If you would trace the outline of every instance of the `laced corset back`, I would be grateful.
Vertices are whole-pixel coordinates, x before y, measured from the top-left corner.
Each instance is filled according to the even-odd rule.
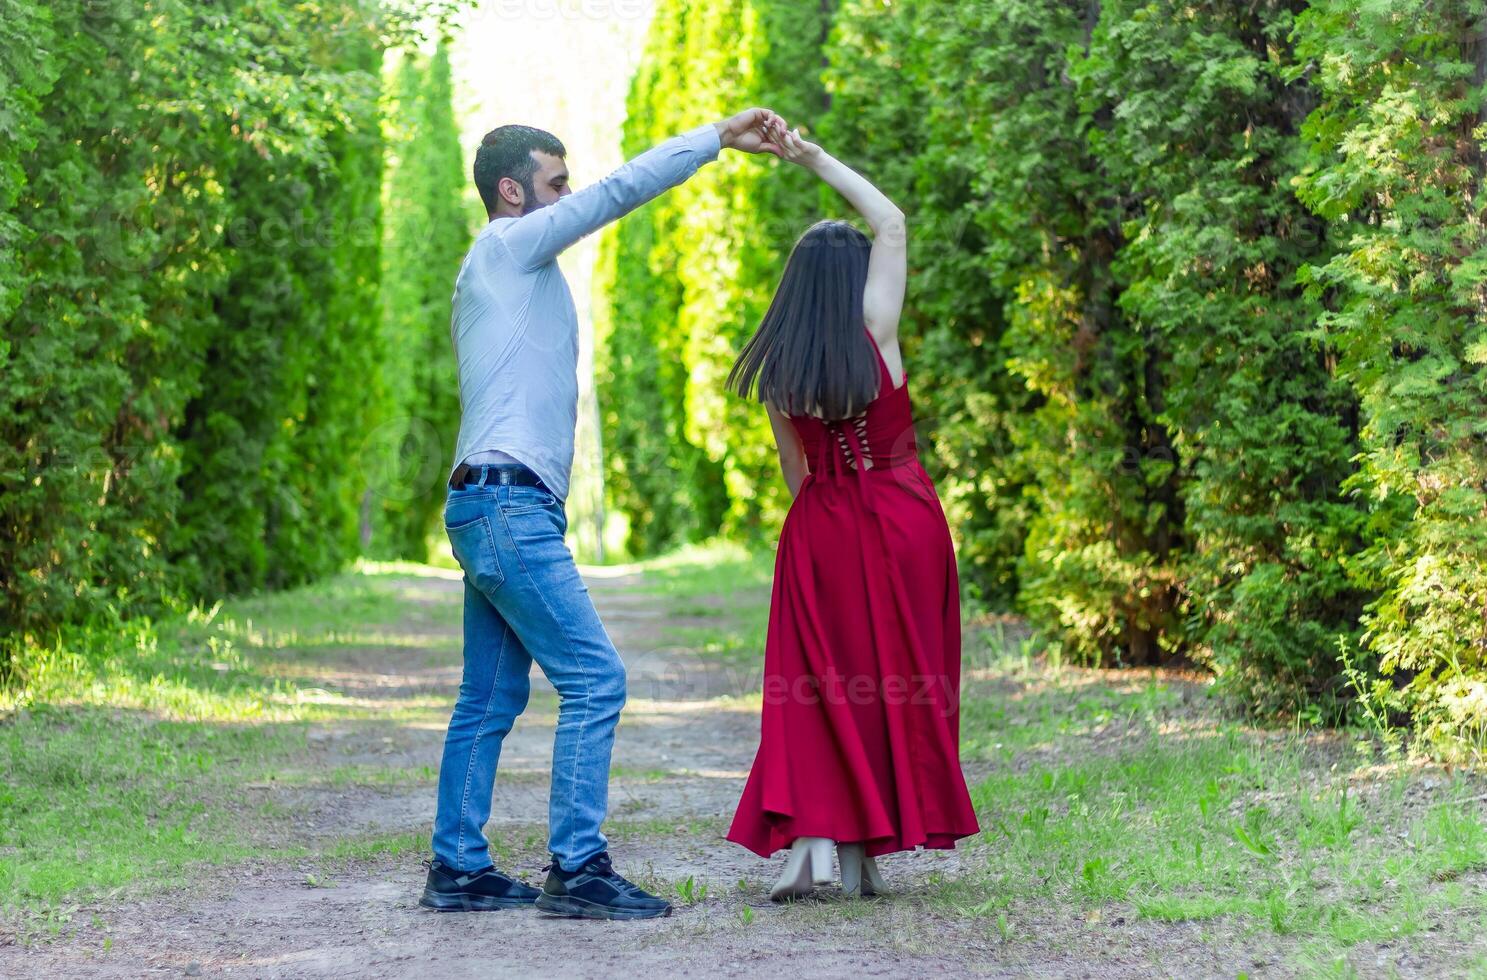
[[[879,392],[860,414],[845,419],[828,420],[808,415],[790,415],[790,419],[800,437],[813,474],[823,477],[829,474],[841,474],[849,470],[870,470],[891,468],[915,461],[918,457],[907,385],[907,371],[899,387],[895,388],[886,364],[875,342],[868,332],[878,362],[880,383]]]

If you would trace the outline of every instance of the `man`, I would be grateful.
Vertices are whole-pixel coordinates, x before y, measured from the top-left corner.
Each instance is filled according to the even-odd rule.
[[[420,904],[440,911],[535,907],[566,916],[611,919],[647,918],[671,913],[669,903],[640,889],[613,870],[602,831],[614,730],[626,695],[624,666],[605,632],[563,538],[576,423],[578,328],[576,310],[556,257],[569,245],[683,181],[725,148],[757,153],[779,153],[765,132],[780,119],[758,107],[676,137],[635,158],[593,186],[570,194],[564,147],[553,135],[527,126],[503,126],[485,136],[474,163],[474,178],[490,218],[461,265],[453,299],[452,334],[459,367],[462,418],[445,517],[453,552],[465,572],[463,680],[447,734],[440,774],[430,870]],[[548,878],[540,892],[494,869],[484,834],[502,741],[527,703],[531,662],[536,661],[561,696],[551,775]]]

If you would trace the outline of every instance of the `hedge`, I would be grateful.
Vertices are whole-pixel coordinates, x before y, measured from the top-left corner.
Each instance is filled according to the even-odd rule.
[[[239,0],[206,8],[173,0],[4,0],[0,5],[0,389],[0,676],[14,671],[12,658],[69,624],[153,612],[195,598],[294,584],[335,569],[361,552],[369,477],[355,465],[375,420],[411,409],[444,420],[449,406],[422,392],[394,405],[378,381],[390,359],[382,314],[383,140],[380,78],[384,48],[411,41],[410,11],[344,2],[308,5],[269,0]],[[424,258],[433,267],[463,246],[462,220]],[[440,325],[427,320],[427,351],[447,343],[447,310]],[[448,180],[410,193],[449,197]],[[414,326],[402,325],[397,352],[401,357]],[[448,108],[433,121],[448,137]]]
[[[953,520],[966,589],[981,606],[1025,613],[1049,647],[1087,663],[1197,662],[1210,666],[1233,701],[1258,713],[1340,721],[1360,696],[1375,717],[1408,721],[1441,752],[1478,751],[1487,737],[1487,579],[1484,575],[1484,322],[1483,175],[1487,21],[1482,0],[1265,0],[1256,4],[1002,0],[954,5],[847,0],[809,7],[825,34],[784,24],[796,92],[822,81],[830,108],[788,107],[838,155],[864,170],[906,208],[911,222],[911,285],[902,332],[928,459]],[[609,334],[615,351],[650,352],[673,378],[648,410],[666,413],[649,448],[635,409],[642,373],[610,380],[604,416],[618,474],[647,470],[653,483],[617,480],[614,503],[631,515],[639,551],[730,527],[728,518],[778,494],[765,432],[690,393],[749,331],[779,269],[780,251],[742,246],[767,210],[740,194],[692,224],[682,198],[622,223],[613,240]],[[741,106],[759,92],[740,71],[768,43],[769,4],[736,3],[721,55],[686,63],[676,53],[702,15],[678,2],[658,22],[632,93],[631,150],[660,135],[652,108],[693,105],[721,87]],[[704,269],[734,317],[721,335],[688,309],[705,286]],[[689,435],[697,457],[731,467],[723,485],[662,450],[673,431]],[[841,207],[828,193],[798,219]],[[756,166],[756,196],[778,175]],[[766,535],[779,509],[760,509]]]

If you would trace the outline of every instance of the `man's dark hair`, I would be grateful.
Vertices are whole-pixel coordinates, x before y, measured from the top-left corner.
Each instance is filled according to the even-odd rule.
[[[562,143],[553,135],[537,128],[521,125],[505,125],[486,133],[477,152],[474,164],[474,181],[488,214],[494,214],[500,200],[497,188],[500,180],[507,177],[517,180],[523,186],[529,207],[535,200],[535,190],[532,180],[538,165],[531,155],[534,150],[562,158],[567,154]]]

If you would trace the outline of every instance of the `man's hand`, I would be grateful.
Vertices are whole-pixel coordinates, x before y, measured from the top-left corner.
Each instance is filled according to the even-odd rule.
[[[764,108],[751,108],[714,124],[718,132],[722,147],[753,153],[771,153],[779,156],[782,148],[772,140],[771,132],[784,131],[785,121],[772,111]]]

